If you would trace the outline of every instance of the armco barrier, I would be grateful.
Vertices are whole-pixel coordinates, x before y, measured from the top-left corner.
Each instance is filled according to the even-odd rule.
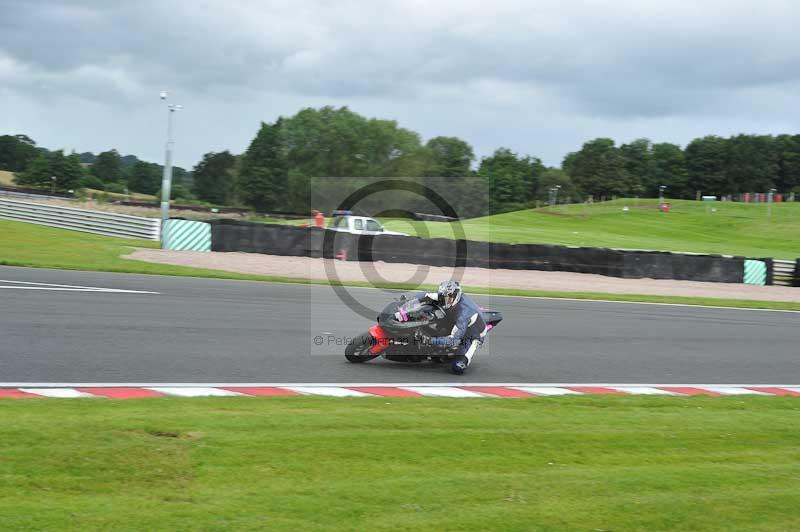
[[[773,262],[773,285],[793,286],[796,272],[796,261],[781,260],[775,259]]]
[[[464,241],[437,238],[427,239],[389,235],[361,236],[315,228],[303,228],[281,225],[270,225],[231,220],[212,221],[212,251],[244,251],[280,255],[338,258],[353,260],[410,263],[434,266],[466,266],[496,269],[562,271],[628,278],[675,279],[714,282],[741,283],[743,279],[744,259],[740,257],[676,254],[665,252],[626,251],[601,248],[584,248],[535,244],[511,244]],[[467,252],[459,257],[459,250]]]
[[[145,218],[113,213],[56,206],[43,203],[25,202],[0,198],[0,218],[104,235],[109,236],[155,240],[160,240],[160,219]]]
[[[211,228],[210,224],[204,222],[173,219],[169,219],[164,224],[162,229],[163,233],[162,248],[172,250],[183,250],[207,252],[211,250]]]
[[[0,185],[0,195],[46,199],[74,200],[73,194],[61,192],[54,192],[38,189],[25,187]]]

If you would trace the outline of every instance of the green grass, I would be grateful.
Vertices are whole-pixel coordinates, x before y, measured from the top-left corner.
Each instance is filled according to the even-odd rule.
[[[329,530],[532,531],[597,530],[776,531],[800,529],[800,490],[796,489],[800,471],[800,404],[796,398],[677,398],[603,397],[511,399],[342,399],[338,398],[266,398],[150,399],[126,401],[33,399],[0,401],[0,517],[3,530]]]
[[[276,276],[261,276],[214,270],[149,263],[121,258],[135,247],[148,248],[158,248],[160,243],[144,240],[114,238],[47,227],[33,224],[4,220],[0,220],[0,265],[91,271],[167,275],[303,284],[332,284],[325,281]],[[682,304],[800,311],[800,303],[669,296],[654,296],[630,294],[613,294],[597,292],[558,292],[465,286],[467,290],[473,293],[528,297],[545,297],[578,299]],[[374,285],[364,282],[345,282],[336,284],[349,286],[391,288],[403,290],[434,289],[433,285],[420,287],[416,285],[397,283],[383,283]]]
[[[746,256],[754,258],[767,257],[792,260],[800,257],[800,202],[773,204],[771,217],[765,205],[722,202],[710,203],[670,199],[672,206],[670,213],[659,212],[657,200],[627,199],[592,205],[569,205],[508,213],[463,221],[462,225],[468,239],[512,243],[540,243],[579,246],[678,251]],[[387,229],[434,237],[453,238],[453,224],[438,222],[411,222],[403,220],[386,220]],[[629,207],[629,212],[623,212],[624,205]]]
[[[229,272],[149,263],[119,258],[131,252],[133,248],[160,248],[160,243],[146,240],[117,238],[59,229],[27,223],[4,220],[0,220],[0,265],[77,270],[186,276],[250,280],[275,280],[269,277],[237,274]]]

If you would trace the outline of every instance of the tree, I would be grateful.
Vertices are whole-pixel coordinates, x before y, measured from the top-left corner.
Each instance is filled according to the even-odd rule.
[[[491,157],[482,159],[478,172],[488,186],[490,202],[489,210],[493,213],[523,208],[534,197],[538,178],[544,170],[544,167],[539,159],[519,156],[507,148],[498,148]]]
[[[132,168],[140,160],[136,156],[132,155],[126,155],[124,156],[120,156],[120,166],[123,171],[128,168]]]
[[[290,171],[294,174],[310,178],[321,177],[369,177],[420,176],[426,164],[425,155],[419,135],[415,132],[399,127],[395,120],[368,119],[344,107],[338,108],[324,107],[319,109],[306,108],[282,122],[281,137]]]
[[[779,166],[779,156],[774,138],[767,135],[737,135],[725,141],[725,154],[724,158],[727,187],[722,193],[765,192],[773,188],[778,180]]]
[[[776,181],[776,188],[782,192],[790,192],[796,187],[800,186],[800,135],[778,135],[775,140],[778,163],[778,171]]]
[[[24,135],[4,135],[0,137],[0,170],[4,170],[14,172],[20,172],[24,170],[30,162],[38,156],[39,152],[33,140]]]
[[[97,157],[93,153],[89,152],[84,152],[79,154],[80,161],[81,163],[92,164],[96,161]]]
[[[205,154],[200,162],[193,168],[194,182],[193,192],[200,199],[218,204],[226,204],[230,199],[233,191],[234,177],[233,171],[236,161],[235,157],[228,151],[218,153],[210,152]]]
[[[343,191],[352,191],[366,183],[363,178],[378,177],[416,177],[421,175],[427,163],[426,152],[417,133],[400,127],[395,120],[368,119],[344,107],[338,108],[325,107],[318,109],[308,108],[281,122],[280,139],[283,152],[286,158],[289,185],[286,198],[289,211],[307,211],[310,207],[309,202],[311,186],[317,193],[322,185],[337,188],[336,198]],[[335,178],[324,184],[314,178]],[[366,203],[375,202],[377,198],[369,198]],[[320,203],[316,208],[324,208]]]
[[[130,191],[137,192],[144,194],[155,194],[160,188],[162,175],[159,165],[139,160],[134,164],[129,173],[127,179],[127,186]]]
[[[410,130],[398,127],[397,121],[373,119],[369,119],[364,130],[363,157],[366,163],[364,170],[364,176],[377,177],[416,177],[422,175],[426,163],[425,155],[419,134]]]
[[[289,119],[281,120],[281,143],[285,151],[288,166],[294,173],[307,177],[345,177],[364,176],[369,173],[369,159],[367,151],[367,120],[363,117],[345,107],[338,108],[324,107],[320,109],[305,108]]]
[[[120,182],[122,179],[122,174],[121,159],[119,154],[114,148],[112,150],[100,153],[91,168],[91,172],[106,183],[111,182]]]
[[[28,164],[25,170],[17,176],[17,183],[21,185],[52,190],[66,191],[78,189],[85,172],[79,161],[79,157],[75,152],[66,157],[61,149],[53,152],[42,153]]]
[[[40,153],[36,158],[30,161],[23,172],[17,175],[16,181],[19,185],[33,187],[47,187],[52,185],[52,174],[50,170],[50,162],[46,153]]]
[[[471,164],[475,157],[472,147],[466,142],[456,137],[448,137],[441,136],[430,139],[425,146],[428,157],[428,164],[424,175],[431,177],[439,177],[456,178],[470,175]]]
[[[285,209],[288,202],[288,173],[287,162],[281,144],[281,130],[282,122],[280,118],[275,124],[262,123],[258,133],[243,156],[239,176],[239,186],[244,201],[249,205],[262,212]],[[304,203],[308,203],[308,194]]]
[[[688,185],[691,191],[700,191],[710,194],[725,194],[731,191],[726,174],[726,140],[717,136],[705,136],[691,141],[685,150],[686,164],[688,175]]]
[[[693,198],[694,192],[688,184],[688,175],[684,151],[677,145],[669,143],[657,143],[652,146],[652,178],[646,191],[647,195],[653,197],[659,194],[658,186],[666,186],[665,195],[674,198]]]
[[[568,154],[563,165],[573,182],[583,193],[594,196],[602,196],[625,195],[630,193],[630,179],[625,166],[625,159],[616,147],[612,139],[604,138],[599,138],[585,143],[580,151],[572,154]]]
[[[550,201],[550,190],[556,186],[560,187],[558,193],[558,198],[568,202],[578,197],[578,192],[569,175],[566,171],[556,168],[547,168],[541,174],[538,179],[536,192],[533,199],[544,202]]]
[[[193,178],[192,173],[187,171],[183,168],[179,166],[172,166],[172,180],[173,184],[178,185],[183,185],[190,189],[192,188],[193,184]],[[163,166],[158,165],[159,171],[163,173]]]
[[[624,166],[628,178],[627,191],[627,195],[640,195],[646,193],[652,194],[653,189],[657,190],[657,186],[653,182],[653,173],[652,148],[650,140],[645,138],[637,139],[630,143],[620,146],[619,151],[624,159]]]
[[[51,161],[54,156],[55,160],[51,162],[53,175],[56,176],[56,189],[63,191],[75,190],[80,187],[83,178],[86,173],[80,161],[80,156],[74,152],[65,157],[61,151],[51,153]]]
[[[93,174],[85,171],[84,175],[79,184],[79,188],[83,188],[97,190],[101,191],[104,190],[105,185],[102,180]]]

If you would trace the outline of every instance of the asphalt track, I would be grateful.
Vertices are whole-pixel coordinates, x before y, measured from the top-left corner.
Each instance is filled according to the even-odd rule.
[[[734,383],[775,384],[800,382],[799,313],[479,296],[477,302],[502,311],[506,318],[490,335],[466,376],[457,377],[436,366],[399,364],[381,360],[355,366],[344,361],[342,341],[367,329],[373,323],[349,309],[331,287],[0,267],[0,383],[131,383],[445,383]],[[369,307],[380,308],[391,295],[378,290],[348,289],[350,294]],[[315,337],[322,337],[322,346],[315,345]]]

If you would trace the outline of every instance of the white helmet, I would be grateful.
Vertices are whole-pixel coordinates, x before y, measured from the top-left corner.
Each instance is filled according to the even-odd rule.
[[[438,288],[437,292],[438,296],[438,300],[444,310],[452,308],[460,302],[462,294],[462,290],[459,283],[453,280],[449,280],[441,283]]]

